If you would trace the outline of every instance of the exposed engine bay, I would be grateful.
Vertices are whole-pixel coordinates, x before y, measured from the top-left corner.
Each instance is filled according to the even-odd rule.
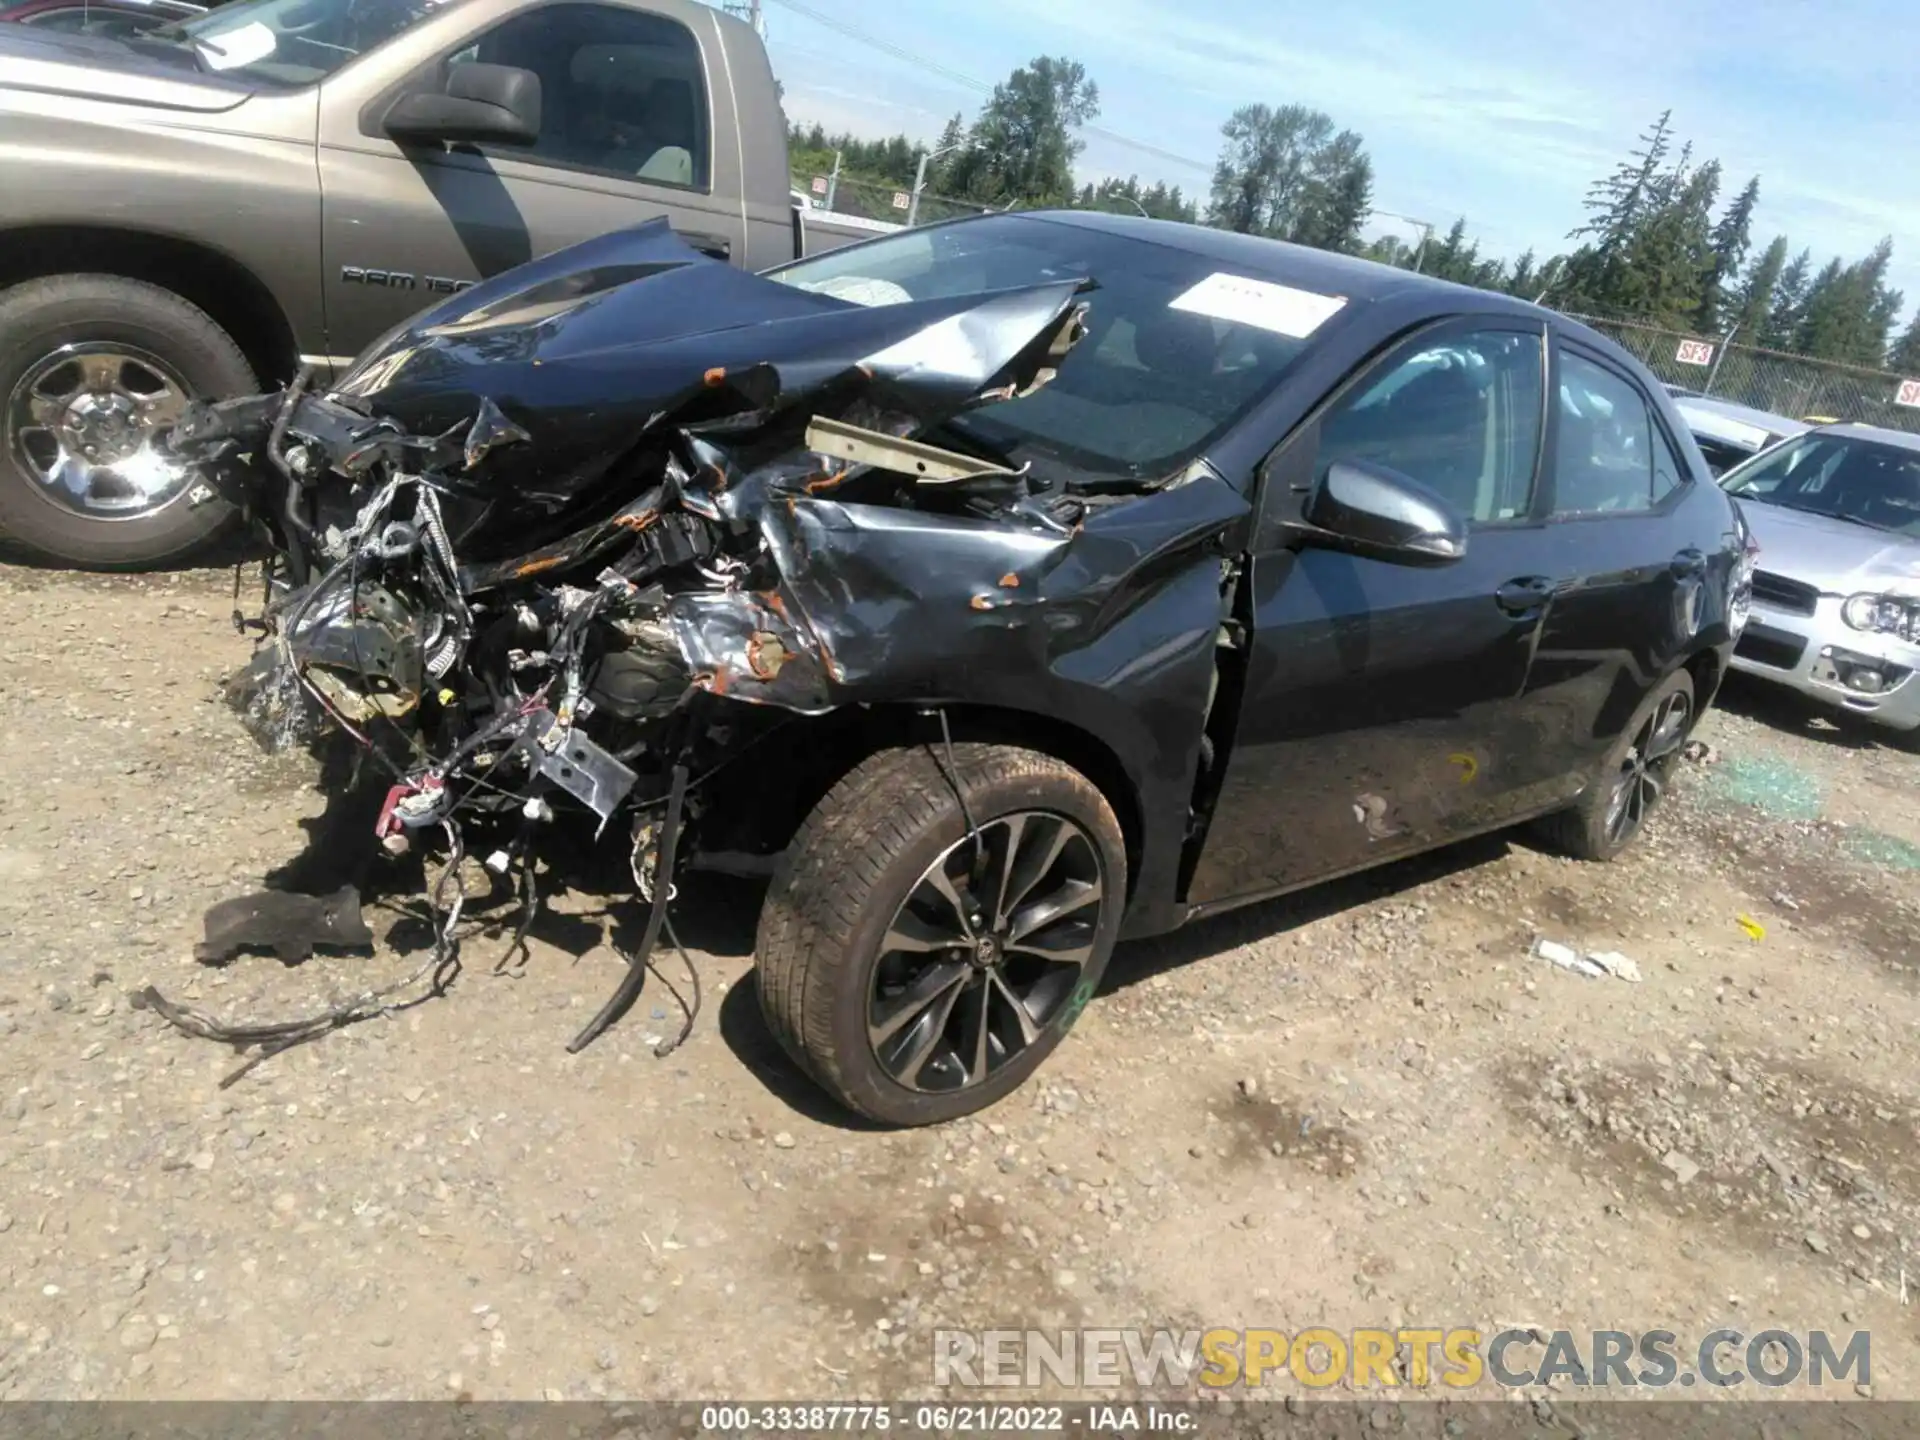
[[[392,853],[429,841],[459,850],[476,824],[496,835],[488,869],[527,874],[542,828],[572,815],[631,844],[632,876],[652,913],[626,984],[574,1043],[584,1046],[630,1003],[666,918],[676,865],[696,846],[730,844],[707,783],[793,719],[879,702],[934,707],[955,689],[941,678],[1011,644],[1025,650],[1097,633],[1133,572],[1152,573],[1245,513],[1245,501],[1204,468],[1128,492],[1043,478],[945,429],[958,414],[1039,390],[1085,333],[1090,282],[1080,280],[953,298],[867,306],[745,274],[686,249],[662,222],[555,254],[452,298],[375,345],[342,382],[197,407],[167,443],[269,533],[276,551],[255,654],[228,694],[267,750],[309,745],[333,728],[350,735],[391,772],[375,836]],[[1225,565],[1204,563],[1202,612],[1178,624],[1182,689],[1212,686],[1212,650],[1226,601]],[[1135,506],[1146,489],[1188,491],[1180,505],[1098,537],[1089,517]],[[1036,606],[1060,612],[1036,629]]]

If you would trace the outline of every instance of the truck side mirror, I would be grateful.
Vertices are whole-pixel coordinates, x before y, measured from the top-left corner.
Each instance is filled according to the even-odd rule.
[[[398,143],[427,143],[533,145],[539,138],[541,123],[541,82],[538,74],[523,68],[468,61],[451,67],[444,93],[413,92],[401,96],[387,111],[383,124],[387,133]]]

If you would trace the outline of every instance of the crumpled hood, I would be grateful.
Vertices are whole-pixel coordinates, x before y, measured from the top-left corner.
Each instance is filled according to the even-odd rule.
[[[253,93],[253,86],[241,80],[198,70],[189,51],[181,50],[177,60],[104,37],[64,33],[31,26],[0,23],[0,86],[89,99],[211,114],[234,109]]]
[[[1743,498],[1739,505],[1761,549],[1759,569],[1815,586],[1825,593],[1842,596],[1869,591],[1920,595],[1920,542],[1865,525]]]
[[[968,407],[1073,305],[1076,281],[882,306],[862,306],[745,272],[687,247],[663,219],[566,248],[450,297],[379,338],[330,392],[333,397],[423,435],[470,423],[484,399],[525,432],[531,444],[509,447],[473,471],[476,484],[507,483],[524,492],[572,493],[629,449],[665,414],[685,424],[704,390],[725,390],[734,410],[742,393],[756,407],[773,410],[802,396],[817,404],[821,391],[852,375],[927,419]]]

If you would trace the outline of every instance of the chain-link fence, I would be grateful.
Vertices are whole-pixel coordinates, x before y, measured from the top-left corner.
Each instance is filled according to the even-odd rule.
[[[808,196],[813,206],[832,213],[903,225],[914,215],[916,223],[923,224],[987,212],[992,207],[925,192],[921,194],[917,207],[913,204],[910,186],[892,186],[863,179],[794,171],[791,176],[792,189]]]
[[[1605,334],[1640,358],[1661,381],[1791,418],[1856,421],[1920,433],[1920,384],[1895,373],[1844,364],[1660,327],[1645,321],[1568,313]]]

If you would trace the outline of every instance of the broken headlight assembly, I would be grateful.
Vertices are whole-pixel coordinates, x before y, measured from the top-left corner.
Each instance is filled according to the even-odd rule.
[[[1889,635],[1912,644],[1920,644],[1920,597],[1908,597],[1888,594],[1860,593],[1847,598],[1841,609],[1842,619],[1850,628],[1864,632]]]

